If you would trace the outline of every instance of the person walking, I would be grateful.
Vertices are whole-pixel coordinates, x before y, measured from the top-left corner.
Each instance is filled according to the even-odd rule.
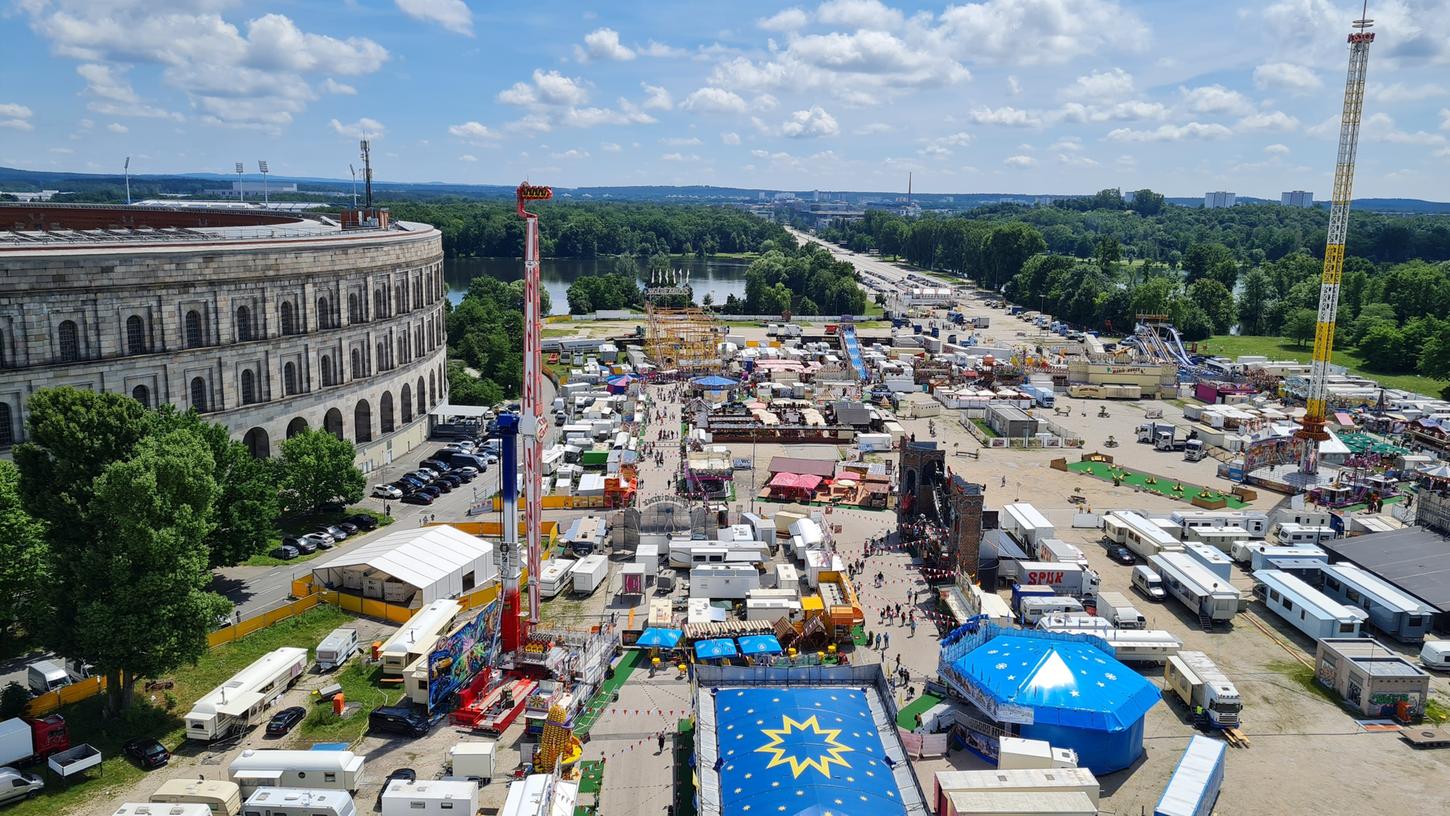
[[[657,741],[658,749],[656,753],[659,755],[663,753],[666,738],[663,729],[657,735]]]

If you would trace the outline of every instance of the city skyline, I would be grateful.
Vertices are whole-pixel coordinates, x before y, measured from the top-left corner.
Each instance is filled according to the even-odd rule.
[[[39,170],[117,173],[128,154],[133,174],[227,172],[235,161],[269,160],[274,175],[346,178],[360,137],[372,137],[379,179],[504,185],[526,176],[566,186],[693,184],[780,189],[887,190],[903,188],[909,171],[920,193],[1065,193],[1146,187],[1179,197],[1220,189],[1273,200],[1289,189],[1328,193],[1338,130],[1347,32],[1361,5],[1307,0],[1201,8],[1202,4],[1048,0],[995,0],[957,5],[846,0],[792,6],[750,2],[721,7],[559,5],[547,12],[500,10],[458,0],[354,0],[345,3],[176,0],[159,16],[138,0],[17,0],[0,19],[6,75],[27,78],[0,91],[0,165]],[[1366,104],[1356,196],[1444,198],[1438,181],[1450,167],[1450,89],[1443,80],[1450,42],[1431,33],[1450,29],[1450,0],[1372,6],[1377,37]]]

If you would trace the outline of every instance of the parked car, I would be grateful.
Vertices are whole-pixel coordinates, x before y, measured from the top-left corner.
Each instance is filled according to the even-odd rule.
[[[300,551],[299,542],[299,537],[285,537],[281,539],[281,546],[291,547]]]
[[[309,536],[303,536],[297,539],[293,547],[299,554],[311,554],[317,552],[319,546],[317,540]]]
[[[1109,556],[1118,562],[1126,565],[1130,565],[1134,564],[1136,560],[1133,552],[1123,545],[1114,546],[1109,549]]]
[[[156,739],[143,738],[129,741],[123,745],[123,753],[138,764],[142,768],[147,770],[162,767],[168,764],[170,756],[169,751]]]
[[[274,558],[281,560],[291,560],[297,558],[300,552],[297,548],[289,546],[280,546],[270,551],[269,555]]]
[[[448,472],[452,468],[449,464],[439,459],[427,459],[420,463],[422,466],[434,471],[440,475]]]
[[[431,482],[429,486],[437,490],[441,493],[450,493],[452,490],[452,486],[445,480],[441,477]]]
[[[305,708],[294,706],[282,710],[273,715],[266,726],[266,735],[271,736],[284,736],[305,718],[307,713]]]
[[[373,497],[396,500],[401,497],[402,491],[393,485],[381,484],[374,487],[372,493]]]
[[[348,536],[348,532],[338,525],[333,525],[326,528],[326,532],[336,541],[344,541]]]
[[[393,781],[400,780],[411,783],[416,781],[417,776],[415,770],[408,768],[398,768],[389,773],[380,790],[375,805],[375,810],[381,810],[382,806],[382,798],[384,794]]]
[[[414,492],[406,495],[400,500],[401,503],[406,504],[427,506],[433,504],[433,497],[427,493],[421,492]]]
[[[378,707],[369,714],[369,730],[374,732],[400,734],[407,736],[418,737],[426,735],[431,725],[426,716],[415,708],[407,705]]]
[[[436,485],[429,484],[422,487],[418,488],[417,493],[422,493],[427,495],[431,498],[436,499],[443,493]]]
[[[463,478],[452,473],[448,473],[439,477],[439,480],[446,482],[453,488],[458,488],[463,482]]]
[[[341,528],[346,533],[350,536],[356,534],[361,530],[358,526],[350,521],[345,520],[338,523],[336,526]]]
[[[348,521],[356,526],[363,531],[370,531],[378,528],[378,522],[376,518],[370,515],[364,514],[360,514],[349,517]]]
[[[404,494],[426,483],[426,480],[410,474],[399,479],[393,484]]]
[[[7,804],[35,797],[44,789],[44,783],[41,778],[33,774],[10,767],[0,767],[0,804]]]
[[[320,545],[325,543],[330,545],[336,543],[336,540],[326,528],[320,528],[308,534]]]
[[[466,471],[462,468],[455,472],[455,475],[464,483],[472,482],[478,474],[476,468],[468,467]]]

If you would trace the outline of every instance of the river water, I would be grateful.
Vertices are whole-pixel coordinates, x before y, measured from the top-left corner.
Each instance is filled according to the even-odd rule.
[[[697,304],[708,292],[716,304],[723,304],[730,294],[744,298],[745,278],[748,262],[730,259],[677,258],[674,262],[675,268],[688,272]],[[473,277],[488,275],[507,282],[522,278],[522,260],[495,258],[449,258],[444,260],[444,272],[450,301],[455,304],[461,301]],[[608,259],[543,259],[541,266],[541,281],[551,300],[551,314],[559,315],[568,314],[567,292],[569,285],[579,277],[609,271],[612,265]],[[640,282],[642,286],[648,283],[648,273],[641,269]]]

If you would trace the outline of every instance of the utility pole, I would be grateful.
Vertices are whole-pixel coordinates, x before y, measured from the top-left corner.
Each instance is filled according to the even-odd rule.
[[[265,160],[258,160],[259,169],[263,179],[264,207],[269,203],[267,178],[269,171],[268,162]]]
[[[244,203],[245,199],[242,178],[244,171],[244,166],[243,162],[235,162],[235,169],[238,179],[238,187],[237,191],[239,196],[239,201]]]
[[[129,184],[129,167],[130,157],[126,156],[123,168],[125,179],[125,184],[126,202],[128,206],[132,204],[131,194]]]
[[[352,209],[357,210],[357,194],[356,185],[357,179],[356,170],[353,164],[349,163],[349,168],[352,180],[351,185]]]

